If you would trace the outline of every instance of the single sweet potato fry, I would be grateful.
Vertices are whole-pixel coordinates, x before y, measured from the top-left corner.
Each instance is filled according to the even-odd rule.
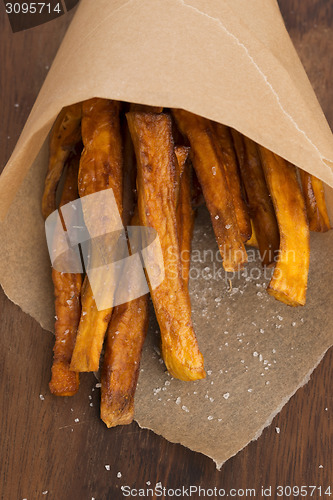
[[[120,215],[122,214],[122,145],[120,132],[119,111],[120,104],[116,101],[96,98],[84,102],[82,106],[82,139],[84,147],[80,162],[78,186],[80,197],[112,188]],[[86,277],[82,291],[81,297],[82,305],[82,311],[74,350],[71,363],[71,369],[78,372],[98,370],[100,357],[105,334],[111,317],[112,308],[98,311],[91,287]],[[101,226],[106,234],[114,229],[109,227],[110,222],[99,209],[94,213],[89,215],[89,225],[85,216],[88,231]],[[98,278],[100,290],[104,283],[103,269]],[[106,289],[105,294],[111,293]],[[91,261],[94,262],[94,254]]]
[[[106,337],[104,358],[101,373],[101,399],[100,412],[101,418],[109,428],[119,425],[131,424],[134,416],[134,398],[140,365],[142,350],[148,327],[148,295],[144,295],[136,299],[115,307],[108,328]],[[132,226],[139,226],[138,210],[136,210],[131,221]]]
[[[215,122],[211,122],[216,135],[216,149],[221,155],[221,160],[224,166],[229,189],[231,193],[237,221],[239,229],[243,242],[248,241],[251,235],[251,224],[246,204],[243,198],[240,176],[238,170],[238,166],[232,137],[229,129],[225,125]]]
[[[178,238],[182,265],[182,277],[188,286],[191,258],[191,244],[193,236],[194,222],[194,212],[192,206],[191,175],[191,166],[187,159],[189,151],[189,148],[184,146],[177,146],[175,148],[177,170],[177,175],[179,178],[179,187],[177,209],[176,214]]]
[[[306,208],[309,224],[310,231],[323,232],[327,232],[331,227],[326,205],[323,183],[321,180],[301,169],[298,169],[300,176],[304,200],[305,200]]]
[[[67,273],[63,273],[53,269],[52,276],[54,286],[56,319],[55,326],[55,340],[51,379],[49,386],[51,393],[58,396],[69,396],[73,395],[78,391],[79,385],[79,374],[70,370],[70,364],[72,355],[81,312],[80,296],[82,279],[81,274]],[[68,162],[67,172],[60,205],[61,207],[78,198],[77,181],[80,155],[75,155]],[[63,229],[66,230],[63,220]]]
[[[183,110],[177,109],[173,109],[173,115],[180,130],[188,139],[190,143],[193,165],[202,188],[205,201],[211,217],[212,223],[216,238],[223,261],[223,266],[226,271],[238,271],[247,261],[247,256],[235,215],[232,197],[230,193],[223,164],[214,144],[214,133],[211,123],[207,119]]]
[[[137,181],[139,214],[141,224],[154,228],[159,236],[164,265],[164,280],[155,289],[152,284],[148,273],[150,291],[161,332],[162,344],[162,355],[169,373],[176,378],[183,380],[194,380],[204,378],[205,374],[202,355],[199,350],[191,319],[191,307],[188,289],[182,278],[181,271],[181,263],[176,221],[176,160],[172,135],[171,117],[165,114],[139,113],[129,112],[127,118],[136,154],[138,173]]]
[[[273,264],[278,255],[280,240],[279,229],[273,205],[266,182],[257,145],[250,139],[242,135],[235,130],[232,130],[232,134],[238,159],[242,177],[247,197],[249,209],[263,265],[268,265]]]
[[[81,132],[80,128],[81,118],[81,102],[73,105],[63,108],[57,118],[50,134],[49,157],[48,173],[47,173],[42,201],[42,213],[45,220],[52,212],[56,210],[56,190],[66,161],[76,145],[81,139]]]
[[[309,231],[304,199],[298,182],[295,167],[274,153],[261,146],[259,146],[260,153],[267,183],[273,201],[280,232],[280,246],[278,259],[267,291],[278,300],[292,306],[304,305],[306,301],[306,294],[310,252]]]

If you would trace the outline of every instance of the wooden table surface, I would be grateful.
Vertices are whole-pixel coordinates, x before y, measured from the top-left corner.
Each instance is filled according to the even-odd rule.
[[[52,335],[41,328],[35,321],[7,299],[1,290],[0,295],[0,319],[1,354],[0,371],[1,388],[0,455],[0,497],[7,500],[46,498],[60,500],[123,499],[120,487],[125,484],[135,488],[144,488],[149,480],[153,487],[158,481],[169,488],[193,485],[209,488],[255,488],[259,498],[261,486],[272,487],[272,498],[278,498],[275,492],[276,485],[322,485],[322,498],[328,498],[323,489],[330,485],[333,496],[332,451],[333,447],[332,348],[311,376],[310,382],[295,394],[257,441],[253,442],[226,463],[221,471],[217,471],[213,462],[205,456],[169,442],[150,431],[140,429],[136,424],[108,430],[98,418],[98,390],[91,391],[96,381],[91,373],[84,376],[79,394],[74,398],[58,399],[50,395],[48,389],[53,341]],[[0,94],[1,98],[0,167],[4,166],[12,151],[73,13],[31,30],[12,34],[2,3],[0,9]],[[325,0],[280,0],[280,6],[289,31],[331,126],[333,121],[333,2]],[[92,395],[93,407],[89,406],[88,394]],[[321,498],[318,489],[311,498]],[[80,422],[74,424],[74,419],[80,415]],[[287,491],[282,498],[288,498]]]

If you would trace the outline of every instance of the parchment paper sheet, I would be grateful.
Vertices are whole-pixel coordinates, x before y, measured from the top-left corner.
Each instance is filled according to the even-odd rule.
[[[259,0],[210,1],[196,0],[82,0],[11,158],[0,179],[0,215],[6,218],[0,226],[0,280],[7,296],[49,330],[53,329],[53,293],[40,204],[47,163],[47,135],[56,115],[64,105],[97,96],[168,107],[180,107],[232,126],[333,186],[333,144],[332,135],[304,71],[288,36],[275,1]],[[302,308],[290,308],[267,296],[264,290],[270,276],[264,276],[258,262],[251,262],[242,275],[230,281],[216,274],[222,265],[203,250],[211,249],[215,256],[217,248],[205,210],[200,210],[195,231],[193,259],[200,260],[192,263],[191,295],[196,333],[205,358],[207,380],[189,383],[172,380],[159,362],[157,326],[152,319],[145,347],[136,400],[136,419],[140,425],[213,458],[218,466],[259,435],[278,410],[307,378],[332,343],[333,308],[331,291],[333,279],[332,233],[311,236],[311,264],[307,305]],[[333,190],[327,190],[331,213],[333,209]]]

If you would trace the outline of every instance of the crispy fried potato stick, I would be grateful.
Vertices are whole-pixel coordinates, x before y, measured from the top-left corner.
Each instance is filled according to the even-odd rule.
[[[120,131],[119,112],[120,105],[117,101],[95,98],[82,103],[82,137],[84,148],[80,162],[78,186],[81,197],[106,189],[112,188],[120,214],[122,214],[122,147]],[[82,311],[75,346],[71,363],[71,369],[78,372],[98,370],[100,357],[105,334],[111,317],[112,308],[99,311],[96,306],[91,287],[86,277],[81,293]],[[101,213],[90,214],[90,225],[108,224],[104,221]],[[103,276],[100,276],[101,287],[104,283]],[[105,227],[105,234],[109,229]]]
[[[310,252],[309,237],[309,230],[304,200],[297,178],[295,167],[264,147],[260,146],[260,153],[267,183],[274,205],[280,232],[280,243],[279,256],[267,291],[278,300],[292,306],[304,305],[306,301],[306,294]]]
[[[277,257],[280,243],[279,229],[275,214],[273,205],[266,182],[258,149],[256,143],[233,129],[232,133],[240,167],[242,178],[245,188],[250,212],[257,241],[263,264],[268,265],[272,264]]]
[[[243,198],[242,191],[241,182],[238,170],[238,166],[231,134],[228,128],[224,125],[216,122],[211,122],[216,135],[217,145],[217,150],[220,151],[222,161],[224,166],[229,189],[231,193],[237,221],[240,232],[243,242],[248,241],[251,235],[251,224],[246,204]]]
[[[191,319],[191,309],[189,293],[181,274],[181,264],[176,221],[176,194],[175,183],[176,179],[174,147],[171,130],[171,117],[165,114],[137,113],[129,112],[127,118],[136,154],[138,173],[137,181],[139,214],[141,224],[154,228],[158,234],[162,252],[165,276],[163,282],[154,289],[151,285],[151,281],[148,275],[150,291],[161,332],[163,359],[170,374],[176,378],[183,380],[194,380],[204,378],[205,374],[202,355],[199,350]]]
[[[104,359],[101,374],[101,399],[100,412],[101,418],[108,427],[129,424],[133,421],[134,413],[134,398],[140,365],[142,350],[148,327],[148,295],[144,295],[132,301],[116,306],[113,312],[106,336]],[[132,226],[139,226],[138,210],[136,210],[131,222]]]
[[[125,115],[122,124],[123,152],[123,223],[125,227],[130,224],[130,222],[133,216],[133,212],[136,205],[136,163],[134,150],[132,141],[128,127]]]
[[[300,176],[303,194],[306,206],[306,208],[309,224],[310,231],[323,232],[327,232],[331,227],[326,205],[323,183],[321,180],[301,169],[298,169]]]
[[[63,273],[53,269],[52,276],[54,286],[56,319],[55,326],[55,340],[51,379],[49,386],[51,393],[58,396],[69,396],[73,395],[78,391],[79,385],[79,374],[70,370],[70,364],[74,346],[76,334],[81,312],[80,295],[82,278],[81,274],[67,273]],[[60,207],[78,198],[77,183],[79,162],[80,156],[78,155],[72,157],[69,161],[66,177],[61,200]],[[62,220],[64,231],[66,228]]]
[[[191,259],[191,244],[193,235],[194,223],[194,212],[192,208],[191,175],[191,166],[187,160],[189,148],[184,146],[178,146],[174,148],[177,160],[176,165],[177,176],[179,177],[179,187],[177,208],[176,212],[177,228],[182,267],[182,276],[187,286],[188,285]]]
[[[229,189],[223,165],[214,145],[214,141],[213,137],[214,133],[210,122],[206,119],[186,111],[178,109],[173,109],[173,114],[179,129],[188,139],[190,143],[193,163],[194,168],[198,177],[211,218],[214,231],[221,255],[223,259],[223,266],[226,271],[236,271],[244,265],[247,261],[247,256],[237,222],[234,210],[233,201]]]
[[[80,124],[81,120],[81,102],[73,105],[63,108],[55,122],[50,135],[49,158],[48,172],[45,180],[45,184],[42,202],[42,213],[45,220],[52,212],[56,210],[56,190],[66,161],[77,143],[80,142],[81,136]]]

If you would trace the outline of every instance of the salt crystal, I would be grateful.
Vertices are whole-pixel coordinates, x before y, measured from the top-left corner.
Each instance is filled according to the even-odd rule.
[[[229,397],[231,395],[227,392],[228,393],[223,394],[224,399],[226,399],[226,401]]]
[[[41,393],[39,396],[40,400],[44,401],[45,398],[44,397]]]
[[[105,469],[108,471],[110,471],[110,465],[106,464],[108,465],[105,465]]]
[[[79,422],[79,418],[75,418],[74,422],[75,421],[77,424]]]
[[[254,351],[253,354],[254,357],[257,357],[258,356],[258,352]]]
[[[225,227],[227,229],[229,229],[233,226],[231,224],[227,224]]]
[[[276,352],[276,350],[274,349],[272,349],[272,353],[275,354]]]
[[[323,468],[323,465],[319,465],[319,468]]]
[[[218,220],[219,219],[219,215],[216,215],[215,218],[215,220]]]
[[[147,485],[149,486],[151,483],[150,481],[147,481],[146,484]]]
[[[118,472],[117,474],[117,478],[121,478],[122,476],[121,472]]]
[[[183,411],[188,412],[189,412],[189,409],[184,405],[183,404],[182,409]]]
[[[259,360],[260,362],[263,361],[263,357],[260,353],[259,355]]]
[[[251,388],[249,388],[248,391],[250,393],[254,390]]]
[[[277,434],[281,433],[280,432],[280,428],[278,427],[275,428]]]
[[[213,420],[214,417],[212,416],[208,416],[208,420]]]
[[[295,327],[296,326],[296,322],[292,322],[292,326]]]
[[[212,374],[212,370],[207,370],[207,375],[211,375]]]
[[[216,167],[212,167],[212,173],[215,177],[216,173]]]
[[[101,387],[101,383],[96,383],[95,386],[96,388],[100,388]]]
[[[176,401],[177,402],[175,403],[179,405],[181,402],[181,397],[177,397]]]

